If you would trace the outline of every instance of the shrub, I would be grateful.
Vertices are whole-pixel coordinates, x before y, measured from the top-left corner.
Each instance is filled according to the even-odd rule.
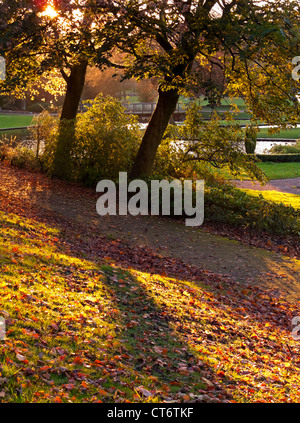
[[[257,154],[256,157],[263,162],[275,162],[279,163],[290,162],[300,162],[300,154]]]
[[[204,221],[226,224],[242,228],[250,228],[263,232],[282,236],[283,235],[300,235],[300,211],[293,208],[282,203],[277,203],[264,199],[262,195],[256,196],[250,195],[244,191],[229,184],[216,180],[212,180],[205,183],[204,208]],[[170,207],[171,217],[176,218],[187,218],[183,210],[180,216],[174,216],[174,198],[173,193],[171,190],[170,201]],[[147,178],[145,180],[149,189],[152,178]],[[151,204],[151,195],[149,190],[149,211]],[[160,194],[159,202],[161,208],[161,204],[162,196]],[[194,207],[196,204],[194,197]]]
[[[296,154],[300,155],[300,140],[299,140],[293,145],[276,145],[272,147],[269,151],[270,154]]]
[[[36,146],[36,156],[38,149],[38,153],[39,161],[41,166],[44,171],[49,171],[51,168],[55,149],[57,140],[59,119],[57,116],[52,116],[48,111],[44,111],[33,118],[32,123],[30,127],[30,135],[31,139],[35,142]]]
[[[153,175],[156,179],[165,178],[180,178],[184,177],[188,178],[192,176],[196,167],[196,163],[182,163],[182,157],[183,153],[184,145],[178,141],[178,127],[170,124],[167,129],[164,135],[162,142],[158,148],[154,164],[153,171]]]
[[[131,167],[139,146],[140,132],[138,125],[137,117],[126,114],[124,108],[120,102],[112,97],[104,97],[101,93],[92,101],[88,102],[89,106],[88,110],[79,116],[77,121],[75,143],[71,151],[72,156],[73,176],[75,180],[82,182],[88,185],[93,185],[101,179],[105,178],[117,180],[121,171],[129,171]]]
[[[8,138],[5,136],[0,139],[0,159],[1,161],[6,160],[10,160],[13,153],[13,151],[15,144],[15,139],[14,137]]]
[[[264,200],[262,195],[255,197],[249,195],[243,191],[228,184],[214,184],[206,187],[205,194],[205,217],[206,221],[226,223],[242,227],[248,227],[272,234],[284,235],[291,234],[298,235],[300,230],[300,211],[293,208],[293,207]]]
[[[254,154],[255,152],[257,140],[257,129],[252,126],[253,125],[248,126],[247,124],[245,132],[245,149],[247,154]]]
[[[75,133],[72,137],[73,144],[71,148],[71,179],[91,186],[95,184],[102,178],[117,180],[120,171],[129,171],[138,149],[140,137],[140,131],[136,117],[127,115],[121,103],[113,97],[104,97],[101,93],[94,100],[86,102],[88,107],[86,112],[79,115],[75,123]],[[34,119],[31,131],[32,137],[42,143],[42,152],[40,159],[44,170],[51,174],[53,169],[53,161],[58,142],[60,121],[58,117],[51,116],[48,112],[44,112]],[[67,137],[68,126],[65,126],[65,136]]]
[[[244,132],[236,122],[230,113],[226,114],[227,122],[227,126],[221,125],[221,117],[215,113],[211,117],[210,121],[203,121],[201,114],[201,108],[195,103],[191,103],[187,109],[186,118],[183,124],[177,127],[169,127],[164,140],[158,150],[154,167],[155,173],[177,177],[186,177],[193,174],[201,174],[206,167],[206,174],[208,166],[203,164],[209,164],[216,168],[222,168],[229,167],[230,172],[235,176],[239,176],[246,172],[248,176],[261,182],[266,182],[266,178],[264,174],[257,165],[255,156],[248,155],[244,153]],[[253,134],[257,130],[252,127]]]
[[[12,165],[22,168],[39,169],[40,169],[41,165],[40,161],[36,158],[36,155],[35,151],[27,147],[22,146],[18,146],[11,152],[11,156],[10,161]]]

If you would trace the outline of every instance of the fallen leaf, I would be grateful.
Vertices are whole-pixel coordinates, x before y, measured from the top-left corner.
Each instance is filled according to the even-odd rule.
[[[154,394],[154,393],[151,392],[142,387],[138,387],[136,390],[141,394],[147,398],[152,397],[156,396]]]

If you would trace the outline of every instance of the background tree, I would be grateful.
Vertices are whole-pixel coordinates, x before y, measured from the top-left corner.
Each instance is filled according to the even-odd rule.
[[[149,80],[151,79],[145,79],[137,81],[136,87],[136,91],[138,96],[139,101],[144,102],[155,102],[157,99],[157,82],[155,79]]]
[[[117,73],[113,68],[109,68],[102,70],[96,67],[89,67],[86,74],[85,83],[84,89],[82,95],[83,100],[93,99],[100,93],[106,95],[110,95],[116,98],[120,98],[120,93],[122,92],[122,88],[120,78],[113,76]]]

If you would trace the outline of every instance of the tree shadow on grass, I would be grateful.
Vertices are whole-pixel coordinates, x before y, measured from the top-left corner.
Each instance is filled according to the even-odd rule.
[[[213,377],[213,372],[209,365],[204,363],[198,358],[196,353],[180,335],[173,321],[174,317],[169,314],[168,307],[162,307],[158,293],[148,288],[129,272],[121,269],[104,266],[106,278],[103,282],[110,294],[112,303],[117,310],[120,319],[115,331],[118,339],[116,353],[124,373],[132,373],[135,379],[135,387],[137,394],[146,399],[153,396],[157,396],[159,400],[175,400],[179,402],[203,402],[203,398],[200,394],[213,387],[214,391],[211,400],[222,401],[231,398],[217,381]],[[210,386],[208,387],[202,378],[203,374],[210,378]],[[108,316],[109,321],[116,318]],[[190,320],[190,316],[185,316],[187,321]]]

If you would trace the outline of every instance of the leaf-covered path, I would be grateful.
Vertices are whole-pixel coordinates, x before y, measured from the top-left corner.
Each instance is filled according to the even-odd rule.
[[[43,214],[43,210],[53,218],[61,216],[77,225],[88,228],[94,236],[105,237],[113,241],[115,248],[115,258],[117,262],[122,259],[125,245],[136,247],[142,260],[143,251],[148,248],[162,257],[180,259],[184,263],[230,278],[238,283],[258,286],[277,290],[286,295],[288,299],[298,301],[300,297],[300,265],[299,258],[292,255],[283,254],[286,249],[285,245],[281,245],[277,252],[262,248],[258,248],[247,244],[255,242],[249,235],[241,233],[233,239],[218,235],[206,229],[185,227],[182,222],[166,218],[160,218],[148,216],[114,216],[98,217],[95,206],[98,195],[91,190],[76,185],[49,179],[45,176],[7,166],[1,164],[0,169],[1,186],[0,191],[0,197],[3,202],[8,197],[22,203],[24,209],[33,208]],[[271,242],[267,239],[265,245],[269,247]]]
[[[294,194],[300,195],[300,177],[289,179],[282,179],[272,180],[268,183],[262,186],[259,182],[243,181],[233,181],[234,185],[241,188],[260,190],[274,190]]]

